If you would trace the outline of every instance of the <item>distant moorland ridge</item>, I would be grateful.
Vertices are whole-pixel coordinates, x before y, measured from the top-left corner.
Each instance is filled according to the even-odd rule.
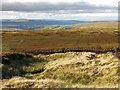
[[[1,30],[6,31],[26,30],[56,30],[67,29],[71,29],[86,28],[118,28],[118,22],[113,21],[109,22],[103,21],[95,22],[85,21],[69,20],[32,20],[22,19],[18,19],[16,20],[4,20],[0,21],[1,23],[2,21],[2,26]]]

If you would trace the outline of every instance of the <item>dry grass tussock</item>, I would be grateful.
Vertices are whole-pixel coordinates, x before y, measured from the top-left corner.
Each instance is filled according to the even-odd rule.
[[[116,55],[116,54],[111,52],[98,54],[90,52],[69,52],[65,53],[58,53],[46,55],[42,55],[42,54],[31,57],[33,58],[32,60],[38,59],[38,61],[41,60],[45,60],[48,62],[39,62],[40,63],[44,63],[42,64],[35,64],[35,66],[43,65],[44,64],[45,65],[41,67],[44,68],[44,71],[42,72],[33,73],[15,77],[17,76],[12,77],[9,79],[3,79],[3,87],[14,88],[117,88],[118,86],[118,76],[119,72],[118,67],[118,59]],[[29,78],[27,78],[31,76],[33,77]],[[36,63],[37,63],[37,61],[35,62]],[[37,70],[39,69],[38,67]],[[34,65],[33,66],[34,68]]]
[[[46,68],[44,72],[41,74],[42,78],[50,78],[63,80],[72,83],[76,83],[80,84],[87,85],[110,86],[117,86],[118,82],[118,59],[114,54],[110,52],[102,54],[98,54],[90,52],[69,52],[64,54],[65,56],[61,58],[55,59],[54,60],[47,63],[45,67]],[[56,53],[55,56],[57,55]],[[61,53],[60,55],[62,55]]]

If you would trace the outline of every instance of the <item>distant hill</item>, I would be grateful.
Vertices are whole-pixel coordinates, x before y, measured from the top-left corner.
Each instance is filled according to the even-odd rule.
[[[118,28],[118,22],[110,21],[112,22],[96,22],[88,23],[84,23],[73,25],[72,26],[77,27],[80,28],[78,27],[82,27],[86,28],[84,27],[89,28]]]
[[[5,20],[5,19],[1,22],[4,24],[9,24],[14,25],[12,24],[17,25],[19,24],[20,25],[26,24],[24,25],[67,25],[72,24],[85,23],[89,21],[85,21],[71,20],[47,20],[45,19],[35,20],[21,19],[17,19],[11,20],[13,19],[9,20]]]
[[[6,31],[21,30],[54,30],[65,29],[69,29],[84,28],[117,28],[118,26],[118,22],[95,22],[85,21],[69,20],[35,20],[19,19],[17,19],[12,20],[4,20],[0,21],[1,23],[2,21],[2,28],[4,31],[8,30]]]
[[[70,25],[53,25],[47,26],[40,28],[35,29],[37,30],[54,30],[67,29],[72,29],[85,28],[118,28],[118,22],[91,22],[87,23],[83,23]]]

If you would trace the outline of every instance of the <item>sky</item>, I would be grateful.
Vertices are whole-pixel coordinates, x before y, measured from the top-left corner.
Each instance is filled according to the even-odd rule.
[[[0,19],[48,19],[65,20],[72,20],[89,21],[114,21],[118,19],[118,4],[119,0],[2,0],[2,10],[0,10],[0,13],[3,15],[0,15]]]

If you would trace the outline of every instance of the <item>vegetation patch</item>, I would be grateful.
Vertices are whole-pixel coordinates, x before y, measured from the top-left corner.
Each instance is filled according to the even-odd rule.
[[[2,71],[3,77],[2,77],[3,79],[8,78],[10,78],[14,76],[22,76],[26,74],[27,73],[39,73],[43,71],[44,71],[44,66],[47,62],[47,61],[41,58],[34,58],[33,56],[25,54],[7,54],[9,55],[2,56],[2,65],[3,63],[2,67]]]
[[[13,88],[17,87],[24,88],[45,88],[43,87],[52,88],[72,88],[70,87],[75,88],[89,87],[87,88],[94,87],[117,87],[119,81],[118,76],[120,71],[118,68],[118,59],[116,55],[118,53],[107,52],[109,53],[102,53],[98,54],[91,52],[69,52],[65,53],[58,53],[46,55],[40,54],[41,55],[36,55],[20,54],[16,53],[3,55],[3,60],[2,64],[3,70],[3,85],[4,87]]]
[[[38,54],[42,53],[45,54],[61,52],[75,51],[86,51],[103,52],[112,51],[116,51],[118,47],[118,35],[113,32],[117,30],[115,29],[111,28],[100,29],[102,28],[92,28],[94,29],[89,28],[85,28],[83,29],[75,29],[57,30],[52,30],[34,31],[26,31],[6,32],[2,32],[2,43],[3,53],[12,52],[18,52],[27,53]]]

